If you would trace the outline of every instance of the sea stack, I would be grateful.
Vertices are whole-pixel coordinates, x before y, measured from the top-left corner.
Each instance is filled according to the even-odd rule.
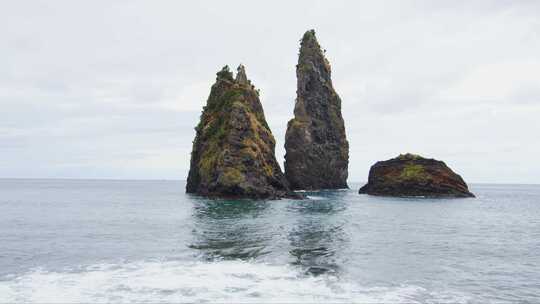
[[[276,199],[286,197],[298,198],[298,195],[291,191],[275,157],[275,140],[267,124],[259,97],[259,93],[247,78],[244,67],[240,65],[235,79],[227,66],[217,73],[217,79],[211,90],[209,98],[196,128],[196,135],[193,145],[189,175],[187,181],[186,192],[211,197]]]
[[[369,172],[368,183],[360,189],[359,193],[381,196],[406,197],[454,198],[467,197],[475,197],[468,189],[468,186],[460,176],[452,171],[444,162],[433,159],[427,159],[420,156],[408,153],[386,161],[380,161],[371,167]]]
[[[332,189],[347,188],[349,147],[345,132],[344,122],[341,112],[341,100],[333,87],[331,77],[331,68],[316,38],[314,29],[306,32],[302,37],[298,63],[296,67],[297,81],[297,96],[294,111],[294,118],[288,122],[285,141],[285,175],[292,189],[304,189],[308,190],[319,189]]]

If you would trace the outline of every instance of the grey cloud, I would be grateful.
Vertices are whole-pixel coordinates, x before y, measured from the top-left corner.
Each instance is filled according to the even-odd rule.
[[[333,67],[334,84],[341,96],[351,150],[350,181],[365,181],[370,164],[375,161],[408,151],[444,159],[471,181],[540,182],[540,167],[527,162],[540,152],[540,145],[530,139],[540,132],[536,119],[540,113],[538,82],[535,72],[520,73],[523,63],[540,64],[539,15],[539,1],[438,1],[387,1],[365,2],[341,1],[278,1],[268,2],[236,1],[189,2],[181,1],[35,1],[14,1],[3,6],[0,16],[0,33],[2,40],[0,51],[0,105],[2,109],[0,123],[0,177],[45,177],[185,178],[195,126],[217,71],[224,65],[246,64],[249,76],[260,90],[266,116],[277,140],[277,156],[282,159],[286,121],[292,116],[296,88],[295,69],[300,37],[305,30],[315,28]],[[509,94],[502,92],[478,71],[497,64],[516,66],[507,81]],[[494,174],[497,168],[505,174]]]

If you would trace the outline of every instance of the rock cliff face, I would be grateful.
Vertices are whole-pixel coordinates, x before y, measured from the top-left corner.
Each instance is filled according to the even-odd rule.
[[[347,188],[349,146],[346,137],[344,123],[341,112],[341,101],[332,84],[330,64],[322,52],[314,31],[310,30],[304,34],[302,39],[298,63],[296,67],[297,81],[297,96],[294,111],[294,118],[288,122],[285,143],[285,175],[293,189],[328,189]]]
[[[196,135],[191,156],[191,164],[187,182],[186,192],[212,197],[239,198],[256,198],[275,199],[285,197],[298,198],[298,195],[291,191],[285,178],[275,158],[275,141],[266,121],[258,92],[247,78],[244,67],[240,65],[236,79],[226,66],[217,75],[216,83],[212,86],[209,98],[201,116],[200,122],[196,128]]]
[[[405,154],[386,161],[381,161],[372,166],[369,173],[368,183],[360,189],[359,193],[363,193],[372,195],[406,197],[420,196],[429,197],[475,197],[468,189],[468,186],[460,176],[452,171],[444,162],[432,159],[427,159],[417,155],[409,154]]]

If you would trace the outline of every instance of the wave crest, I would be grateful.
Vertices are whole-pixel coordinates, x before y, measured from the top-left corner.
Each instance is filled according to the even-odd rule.
[[[200,262],[156,261],[142,261],[122,264],[97,264],[80,269],[61,272],[53,272],[37,269],[18,277],[0,281],[0,302],[50,302],[61,303],[90,302],[94,303],[117,302],[233,302],[253,303],[270,302],[274,303],[325,302],[389,302],[393,303],[406,302],[424,302],[435,297],[423,288],[415,286],[383,287],[363,287],[351,282],[345,282],[332,275],[311,276],[290,265],[275,265],[237,261]],[[434,300],[454,302],[463,302],[467,299],[438,295]]]

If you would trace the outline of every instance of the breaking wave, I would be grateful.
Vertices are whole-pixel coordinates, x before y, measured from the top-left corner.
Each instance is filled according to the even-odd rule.
[[[48,302],[63,303],[86,302],[90,303],[119,302],[242,302],[246,303],[277,302],[287,303],[296,302],[367,302],[406,303],[431,301],[438,302],[463,302],[467,300],[453,295],[432,294],[423,288],[415,286],[379,287],[363,287],[353,282],[348,282],[332,275],[311,276],[290,265],[275,265],[238,261],[199,262],[161,261],[142,261],[119,264],[100,264],[57,272],[36,269],[17,277],[7,277],[0,279],[0,302]]]

